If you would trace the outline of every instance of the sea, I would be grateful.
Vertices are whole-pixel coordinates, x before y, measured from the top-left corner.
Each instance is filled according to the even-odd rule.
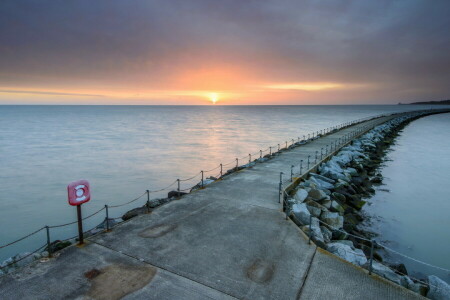
[[[370,217],[367,227],[379,236],[375,239],[396,252],[389,250],[384,253],[388,262],[405,264],[410,275],[420,279],[432,274],[450,283],[450,257],[450,148],[450,113],[424,117],[410,123],[401,131],[394,144],[389,150],[380,171],[384,178],[383,184],[377,187],[375,194],[364,208],[364,212]]]
[[[177,189],[176,179],[191,179],[181,182],[181,189],[189,188],[200,181],[199,171],[205,170],[205,177],[219,175],[218,167],[222,162],[224,171],[235,164],[236,158],[245,163],[251,153],[255,159],[262,152],[267,155],[269,147],[296,141],[313,132],[353,120],[384,114],[430,108],[430,106],[390,105],[294,106],[19,106],[0,106],[0,247],[23,237],[46,225],[52,226],[76,221],[76,208],[69,205],[67,198],[67,184],[84,178],[90,182],[91,201],[82,205],[83,216],[87,216],[106,206],[121,205],[141,196],[136,202],[109,210],[109,217],[115,218],[135,207],[145,205],[146,199],[145,190],[155,191],[173,184],[167,190],[151,193],[151,198],[165,197],[168,191]],[[378,191],[366,213],[381,217],[374,227],[393,247],[421,260],[449,268],[450,239],[449,222],[450,200],[448,196],[450,157],[450,114],[423,118],[414,122],[405,129],[389,156],[393,160],[387,162],[382,172],[386,177],[382,191]],[[46,244],[46,232],[43,230],[15,244],[0,249],[0,262],[16,253],[34,250]],[[74,224],[50,229],[51,240],[61,240],[78,235]],[[84,221],[84,230],[95,227],[105,219],[105,210]]]

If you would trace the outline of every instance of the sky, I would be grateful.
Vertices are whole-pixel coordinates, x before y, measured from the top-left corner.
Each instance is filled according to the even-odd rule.
[[[450,99],[450,0],[345,1],[319,0],[315,1],[207,0],[129,0],[67,0],[63,1],[45,0],[1,0],[0,5],[0,104],[121,104],[210,105],[214,102],[224,105],[313,104],[395,104],[401,102]]]

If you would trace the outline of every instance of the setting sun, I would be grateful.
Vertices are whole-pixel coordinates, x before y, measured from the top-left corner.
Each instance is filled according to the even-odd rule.
[[[219,97],[220,96],[216,93],[211,93],[209,96],[210,101],[214,104],[218,101]]]

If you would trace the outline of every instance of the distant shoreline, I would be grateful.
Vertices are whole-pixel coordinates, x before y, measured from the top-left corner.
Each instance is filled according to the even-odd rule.
[[[433,101],[414,102],[412,103],[399,103],[399,105],[450,105],[450,99],[449,100]]]

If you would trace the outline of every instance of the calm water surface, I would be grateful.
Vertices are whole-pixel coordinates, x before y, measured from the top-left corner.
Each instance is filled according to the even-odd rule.
[[[384,177],[384,185],[380,186],[376,194],[370,201],[370,205],[365,207],[365,211],[373,217],[370,227],[380,234],[380,240],[396,251],[428,263],[450,269],[450,198],[449,194],[450,184],[450,114],[446,113],[423,118],[412,122],[403,131],[387,156],[388,160],[381,171]],[[404,263],[409,271],[417,276],[434,274],[450,283],[450,273],[432,268],[392,254],[391,260]]]
[[[147,189],[154,190],[170,184],[177,178],[185,178],[223,163],[233,162],[236,157],[242,157],[293,138],[348,121],[384,113],[425,108],[423,106],[386,106],[156,106],[0,106],[0,244],[6,243],[44,226],[64,223],[76,220],[76,210],[68,205],[66,187],[69,182],[80,179],[88,179],[91,184],[92,201],[83,205],[84,215],[91,213],[107,204],[111,205],[123,203],[140,195]],[[41,233],[13,246],[0,250],[0,260],[21,251],[32,250],[45,243],[45,233]],[[442,187],[433,182],[428,186],[428,211],[440,211],[436,201],[446,201],[445,195],[437,196],[436,188]],[[51,230],[52,239],[61,239],[76,235],[76,226]],[[118,217],[127,210],[145,203],[144,198],[138,202],[115,210],[111,209],[110,216]],[[102,213],[85,222],[85,228],[89,229],[102,221],[106,217]],[[432,167],[429,172],[438,172],[440,163],[436,165],[424,161],[424,165]],[[198,183],[198,177],[182,186],[182,189]],[[441,244],[444,236],[434,235]],[[423,226],[424,221],[414,222],[417,226]],[[415,212],[419,219],[423,217],[422,212]],[[218,170],[206,175],[216,175]],[[427,131],[423,138],[429,136]],[[156,194],[151,197],[164,196]]]

